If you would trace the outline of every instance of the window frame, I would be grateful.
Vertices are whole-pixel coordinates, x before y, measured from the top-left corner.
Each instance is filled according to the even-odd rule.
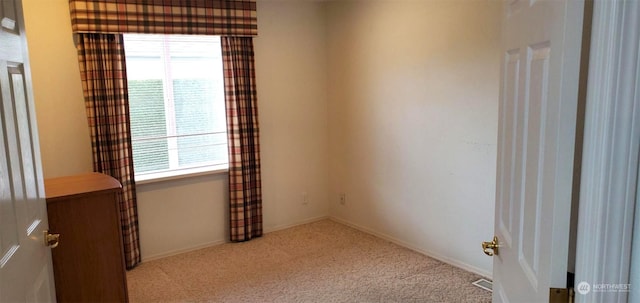
[[[173,92],[173,80],[180,79],[171,77],[171,56],[167,49],[169,41],[169,36],[182,36],[180,35],[146,35],[149,36],[161,36],[164,47],[160,56],[160,62],[163,71],[162,76],[165,121],[166,135],[158,137],[167,139],[167,150],[169,157],[169,167],[173,165],[179,165],[178,160],[178,138],[191,136],[191,134],[185,135],[177,135],[177,129],[175,103],[175,96]],[[134,171],[134,179],[137,184],[145,184],[207,175],[224,174],[228,173],[228,157],[225,163],[204,165],[199,166],[170,168],[165,170],[160,170],[138,173]],[[224,104],[224,79],[222,61],[220,56],[220,79]],[[227,134],[227,125],[225,120],[223,132],[213,131],[209,134]],[[125,34],[125,54],[127,49],[126,40],[126,36],[144,35],[142,34]],[[199,135],[207,134],[207,132],[196,134]],[[171,142],[175,145],[173,150]],[[227,150],[228,152],[228,142],[226,142]],[[131,137],[132,142],[136,141]]]

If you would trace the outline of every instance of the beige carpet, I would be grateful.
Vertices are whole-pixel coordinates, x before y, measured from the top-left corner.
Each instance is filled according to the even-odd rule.
[[[243,243],[229,243],[141,264],[127,274],[130,302],[491,302],[491,293],[471,285],[479,276],[441,262],[330,220],[325,220],[267,234],[261,238]]]

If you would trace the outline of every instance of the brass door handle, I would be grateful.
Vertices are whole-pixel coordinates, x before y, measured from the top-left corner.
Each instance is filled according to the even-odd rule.
[[[49,246],[52,248],[56,248],[59,244],[59,242],[60,234],[54,234],[48,232],[50,231],[46,230],[44,232],[44,242],[45,246]]]
[[[483,242],[482,245],[483,251],[486,255],[491,256],[498,255],[499,251],[499,243],[498,239],[495,235],[492,242]]]

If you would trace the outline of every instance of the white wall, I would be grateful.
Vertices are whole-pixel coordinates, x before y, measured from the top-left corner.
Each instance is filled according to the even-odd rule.
[[[480,243],[493,237],[493,229],[498,109],[500,8],[498,0],[474,1],[340,1],[328,3],[328,40],[331,167],[330,171],[331,215],[343,221],[444,260],[486,275],[491,274],[492,260],[481,252]],[[346,205],[339,205],[339,193],[346,193]]]
[[[318,3],[259,3],[259,21],[260,35],[255,41],[262,158],[264,219],[266,231],[287,227],[328,215],[327,191],[328,169],[328,136],[326,94],[326,63],[323,14]],[[91,148],[76,53],[72,38],[67,0],[24,0],[24,11],[29,44],[45,178],[82,173],[91,171]],[[158,257],[175,252],[222,242],[228,238],[227,200],[227,175],[221,174],[138,186],[138,203],[141,246],[143,259]],[[309,205],[301,205],[303,191],[309,195]]]
[[[226,174],[208,175],[169,181],[138,185],[137,190],[141,250],[143,261],[170,255],[216,244],[224,243],[228,238],[229,231],[228,224],[228,179]]]
[[[71,32],[68,1],[62,0],[23,0],[23,6],[28,43],[39,130],[43,169],[46,178],[58,177],[93,171],[92,163],[91,144],[84,103],[76,50]]]
[[[264,211],[266,230],[272,230],[316,217],[328,215],[328,120],[326,97],[326,53],[324,17],[321,3],[293,1],[283,2],[264,2],[258,1],[258,20],[259,36],[255,39],[256,71],[261,134],[263,196],[265,205],[269,205]],[[302,195],[305,191],[309,198],[308,206],[301,206]]]

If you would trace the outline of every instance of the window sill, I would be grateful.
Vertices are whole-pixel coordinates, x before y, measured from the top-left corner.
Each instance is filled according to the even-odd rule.
[[[136,185],[140,185],[180,179],[189,178],[207,175],[211,175],[224,174],[228,173],[228,165],[218,165],[212,166],[202,167],[164,172],[140,175],[136,176],[135,179]]]

